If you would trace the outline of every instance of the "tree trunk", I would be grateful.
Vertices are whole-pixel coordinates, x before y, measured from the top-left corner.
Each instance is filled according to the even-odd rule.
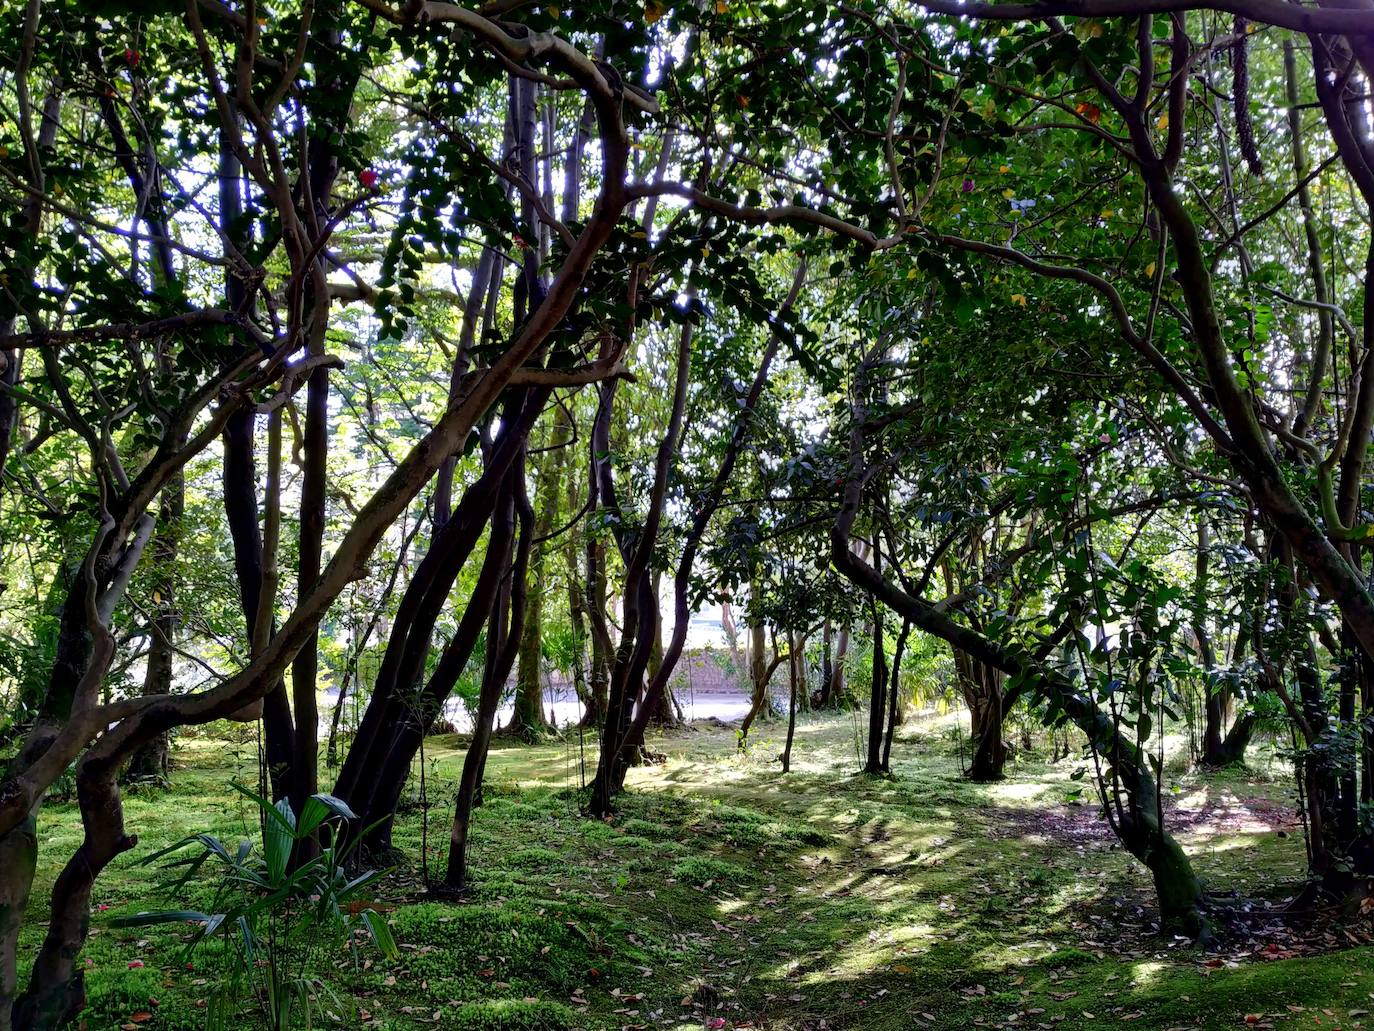
[[[366,830],[364,846],[374,857],[391,854],[394,816],[420,744],[465,669],[478,642],[482,627],[490,622],[490,615],[510,570],[511,528],[505,519],[492,518],[483,563],[456,630],[439,659],[418,698],[410,697],[394,716],[389,747],[372,758],[369,788],[360,800],[358,825]]]
[[[790,634],[789,639],[790,664],[788,724],[784,749],[780,757],[783,774],[790,773],[791,756],[794,740],[799,697],[805,693],[806,687],[805,683],[803,637],[799,645],[797,634]]]
[[[542,450],[533,461],[539,505],[533,534],[538,542],[529,565],[529,580],[525,587],[527,601],[522,634],[517,644],[519,654],[512,720],[506,731],[528,742],[540,740],[551,731],[543,709],[542,618],[547,545],[543,541],[551,532],[557,508],[556,478],[550,453]],[[511,75],[510,80],[512,122],[515,131],[513,156],[525,181],[533,185],[540,181],[536,161],[537,88],[535,83]],[[516,285],[515,318],[517,324],[524,318],[536,291],[544,289],[538,270],[547,239],[546,228],[537,219],[530,198],[522,194],[521,217],[525,224],[539,227],[539,248],[526,248],[521,273]],[[560,432],[556,424],[545,437],[546,446]]]
[[[902,664],[911,627],[911,621],[904,619],[896,642],[889,686],[889,711],[882,756],[882,772],[891,772],[891,755],[894,733],[901,716],[900,696],[901,686],[900,676]]]
[[[159,530],[150,543],[154,565],[154,612],[149,622],[150,639],[142,694],[146,696],[170,694],[173,686],[174,644],[180,621],[176,603],[176,562],[181,519],[184,507],[184,477],[178,474],[164,487],[160,501]],[[125,783],[136,783],[165,785],[169,782],[170,734],[163,731],[135,752],[122,776]]]
[[[823,622],[820,680],[819,688],[814,699],[814,707],[819,708],[825,707],[829,704],[831,683],[833,672],[833,655],[832,622],[828,616]]]
[[[536,542],[530,564],[524,632],[519,647],[514,710],[508,731],[531,743],[541,739],[552,730],[543,710],[544,687],[542,653],[542,628],[548,558],[553,542],[545,540],[552,534],[558,509],[566,454],[571,442],[572,427],[566,408],[558,405],[553,426],[545,439],[541,455],[535,458],[537,510],[534,533]]]
[[[1000,674],[1014,675],[1019,684],[1036,683],[1088,737],[1116,773],[1109,785],[1114,794],[1108,798],[1107,784],[1100,783],[1112,828],[1125,848],[1152,872],[1159,901],[1162,926],[1205,940],[1210,935],[1203,890],[1184,852],[1163,826],[1157,786],[1141,751],[1121,734],[1115,723],[1061,674],[958,623],[920,597],[908,594],[879,575],[872,566],[851,550],[850,535],[858,510],[863,481],[859,429],[851,430],[851,464],[848,471],[843,504],[831,530],[831,561],[858,588],[873,594],[915,626],[950,643],[957,659],[961,652]]]
[[[23,820],[16,827],[0,837],[0,1031],[10,1031],[12,1014],[17,988],[17,967],[18,937],[23,924],[38,859],[37,816],[42,799],[33,804]],[[50,727],[48,733],[32,732],[25,744],[24,750],[9,763],[4,772],[6,778],[18,775],[46,750],[56,731]]]
[[[591,630],[590,704],[587,708],[583,722],[586,726],[599,728],[604,725],[608,704],[609,684],[613,652],[606,616],[607,604],[606,546],[604,540],[594,535],[589,535],[585,553],[587,574],[586,612]]]
[[[730,653],[733,674],[736,685],[748,674],[748,668],[747,657],[741,651],[739,644],[739,638],[730,603],[724,600],[721,604],[721,617],[723,633],[726,639],[728,649]]]
[[[788,653],[776,650],[776,642],[774,658],[761,669],[757,673],[750,705],[742,721],[738,738],[738,748],[744,750],[749,732],[756,719],[768,719],[774,715],[768,690],[774,673]]]
[[[829,677],[824,685],[820,707],[848,709],[853,705],[849,695],[845,667],[850,639],[850,629],[847,625],[841,628],[836,640],[833,660]]]
[[[548,397],[549,389],[541,386],[508,401],[502,411],[501,429],[481,476],[466,491],[450,519],[439,530],[403,596],[371,698],[335,785],[335,794],[347,801],[360,818],[349,832],[372,826],[367,845],[375,850],[388,849],[391,819],[420,740],[463,672],[490,601],[483,601],[479,588],[491,574],[487,566],[496,537],[488,537],[488,552],[473,595],[481,606],[477,612],[466,612],[427,684],[419,685],[430,650],[433,627],[456,579],[488,523],[503,524],[493,516],[507,490],[504,485],[517,468],[529,430]]]
[[[523,455],[512,473],[512,483],[500,518],[510,526],[519,521],[519,542],[515,547],[510,576],[498,591],[488,628],[487,655],[472,736],[465,758],[456,803],[444,884],[447,890],[462,891],[467,885],[467,850],[472,811],[476,803],[491,737],[494,718],[506,680],[513,665],[523,629],[524,595],[533,516],[523,490]]]
[[[302,460],[303,474],[300,499],[297,597],[304,597],[314,586],[321,571],[326,511],[329,369],[322,366],[313,371],[308,380]],[[318,748],[319,728],[317,680],[319,662],[318,632],[314,629],[292,663],[292,688],[294,727],[290,805],[295,813],[301,813],[308,798],[318,792]],[[318,850],[318,842],[312,838],[301,844],[299,860],[309,859]],[[321,324],[317,340],[312,342],[311,353],[323,354],[323,328]]]
[[[116,781],[118,769],[114,764],[89,756],[78,765],[77,788],[84,833],[82,842],[54,882],[51,895],[51,911],[47,933],[34,963],[26,991],[14,1004],[13,1024],[20,1031],[54,1031],[70,1024],[85,1005],[84,971],[76,962],[89,930],[91,891],[96,878],[116,856],[136,846],[137,838],[124,833],[122,806]]]
[[[882,744],[887,705],[887,666],[884,642],[884,626],[883,609],[875,598],[872,605],[873,632],[872,637],[872,671],[870,689],[868,729],[864,772],[871,775],[881,774],[884,770],[882,759]],[[881,570],[881,550],[875,546],[875,568]]]
[[[969,779],[980,782],[1002,780],[1007,751],[1003,737],[1003,714],[1002,673],[985,662],[955,648],[954,659],[960,690],[970,711],[973,757],[968,773]]]

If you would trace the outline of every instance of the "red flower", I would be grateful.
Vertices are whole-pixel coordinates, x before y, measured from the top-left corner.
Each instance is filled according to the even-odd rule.
[[[378,185],[380,177],[376,171],[372,169],[365,169],[360,172],[358,177],[360,183],[364,189],[371,190],[375,189]]]
[[[136,959],[128,962],[128,969],[139,969],[145,966],[144,961]]]

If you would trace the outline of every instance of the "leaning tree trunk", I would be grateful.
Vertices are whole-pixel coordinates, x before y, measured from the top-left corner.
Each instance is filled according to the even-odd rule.
[[[1067,717],[1079,727],[1117,773],[1112,782],[1116,797],[1104,798],[1111,815],[1111,825],[1122,845],[1152,873],[1160,906],[1161,925],[1201,939],[1210,936],[1203,889],[1185,853],[1163,826],[1157,785],[1140,750],[1123,736],[1114,722],[1062,675],[1022,652],[1013,651],[960,624],[922,598],[907,593],[878,574],[870,564],[851,550],[851,534],[865,480],[861,420],[856,419],[850,437],[850,461],[842,506],[831,529],[831,559],[839,571],[862,590],[872,594],[917,627],[948,642],[957,654],[963,652],[1002,674],[1016,676],[1018,685],[1036,684],[1057,703]]]
[[[708,488],[692,502],[693,515],[674,574],[674,628],[656,671],[646,687],[644,704],[634,718],[612,776],[614,791],[622,790],[629,762],[642,751],[650,715],[658,699],[671,697],[670,680],[685,647],[690,619],[690,583],[698,547],[721,501],[723,493],[754,424],[754,412],[763,390],[781,341],[779,333],[772,333],[749,390],[737,414],[730,440],[716,473]],[[789,313],[806,279],[806,262],[801,260],[797,266],[791,290],[779,310],[779,316]],[[739,670],[736,636],[728,602],[722,602],[722,625]]]
[[[367,828],[366,846],[378,854],[389,851],[392,819],[419,744],[462,674],[495,591],[490,566],[498,538],[494,532],[488,536],[487,555],[467,610],[426,683],[419,685],[430,652],[431,632],[457,577],[490,522],[498,528],[505,523],[496,517],[507,491],[505,484],[516,469],[529,431],[547,399],[550,389],[540,386],[508,400],[502,412],[501,429],[481,476],[465,491],[459,505],[438,532],[402,598],[374,689],[336,783],[335,793],[349,803],[360,819],[350,822],[350,834]]]

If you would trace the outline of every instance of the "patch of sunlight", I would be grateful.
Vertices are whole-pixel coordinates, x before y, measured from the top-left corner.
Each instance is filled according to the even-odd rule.
[[[990,799],[1000,801],[1028,801],[1035,800],[1048,789],[1044,785],[1033,782],[1019,782],[1008,780],[984,786],[984,792]]]
[[[1009,968],[1033,966],[1048,954],[1043,942],[1031,941],[1011,944],[998,943],[975,951],[966,962],[967,969],[988,972],[1004,971]]]
[[[1210,792],[1206,785],[1202,785],[1193,790],[1186,792],[1179,796],[1175,804],[1175,808],[1181,810],[1201,809],[1206,804]]]
[[[1090,883],[1080,883],[1076,878],[1075,881],[1058,888],[1046,896],[1042,896],[1040,910],[1047,915],[1052,915],[1066,911],[1079,904],[1085,899],[1099,890],[1099,885],[1094,881]]]
[[[728,915],[741,910],[749,908],[750,904],[745,900],[737,898],[729,898],[727,899],[720,899],[717,903],[717,910],[723,914]]]
[[[1223,837],[1212,837],[1204,831],[1183,837],[1185,850],[1191,853],[1201,851],[1212,853],[1255,848],[1258,843],[1252,833],[1233,834]]]
[[[803,985],[819,985],[828,983],[838,978],[845,979],[855,979],[871,973],[879,967],[887,965],[890,961],[889,950],[872,942],[873,947],[854,949],[836,958],[829,968],[812,971],[800,978]]]
[[[886,934],[887,943],[902,951],[910,944],[914,942],[924,943],[934,939],[936,932],[935,928],[929,924],[909,924],[891,929]]]
[[[1133,986],[1138,989],[1144,989],[1152,987],[1159,979],[1160,974],[1165,969],[1162,961],[1147,961],[1135,964],[1132,973]]]

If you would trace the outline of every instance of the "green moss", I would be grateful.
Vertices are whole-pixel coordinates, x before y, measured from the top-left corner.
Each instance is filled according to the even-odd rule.
[[[648,820],[636,818],[629,818],[620,825],[627,835],[633,835],[653,839],[671,839],[676,833],[674,828]]]
[[[730,862],[709,857],[691,856],[681,860],[673,865],[670,871],[672,877],[682,882],[700,887],[712,882],[716,882],[726,886],[743,883],[752,880],[751,874],[740,866]]]
[[[617,832],[614,827],[604,822],[595,820],[583,820],[578,825],[578,831],[583,838],[589,841],[608,841],[615,837]]]
[[[455,1031],[562,1031],[582,1025],[586,1019],[565,1005],[548,1002],[529,1002],[518,1000],[499,1000],[463,1005],[453,1015],[443,1018],[443,1025]]]
[[[514,870],[536,870],[545,868],[562,862],[563,858],[559,853],[547,848],[536,846],[531,846],[511,852],[506,863]]]
[[[1042,960],[1044,966],[1052,968],[1071,968],[1094,964],[1098,962],[1097,957],[1091,954],[1075,948],[1063,948],[1054,951]]]
[[[916,1025],[947,1029],[1006,1024],[1068,1028],[1166,1027],[1235,1028],[1248,1012],[1270,1013],[1277,1028],[1354,1026],[1374,984],[1368,970],[1374,949],[1207,969],[1196,952],[1144,934],[1136,908],[1151,912],[1151,886],[1145,873],[1101,833],[1066,841],[1055,828],[1094,814],[1057,805],[1076,763],[1021,762],[1003,785],[971,785],[959,777],[958,742],[929,728],[944,718],[917,718],[894,747],[895,780],[856,777],[850,717],[802,718],[794,771],[783,779],[767,750],[740,758],[730,731],[695,733],[654,743],[673,756],[668,766],[635,768],[612,823],[584,819],[576,770],[570,777],[562,744],[499,748],[490,754],[485,804],[474,814],[470,892],[459,904],[420,902],[421,812],[406,812],[394,827],[402,862],[378,890],[403,950],[395,963],[322,955],[314,972],[388,1029],[616,1028],[640,1023],[684,1031],[715,1015],[781,1031],[825,1025],[850,1031],[904,1031]],[[172,789],[126,799],[128,829],[141,835],[138,849],[118,858],[96,886],[96,934],[87,945],[90,1029],[120,1028],[135,1012],[154,1012],[150,1027],[203,1029],[205,999],[224,973],[213,949],[195,956],[195,971],[184,970],[182,924],[129,930],[109,927],[108,917],[171,902],[139,860],[192,829],[212,829],[229,843],[256,834],[253,813],[228,785],[256,778],[256,749],[188,735],[181,743]],[[1280,892],[1303,865],[1301,836],[1203,827],[1183,836],[1201,872],[1220,891]],[[82,836],[75,806],[43,807],[38,881],[21,944],[21,963],[29,963],[42,938],[51,882]],[[1223,779],[1186,773],[1177,800],[1199,805],[1257,794],[1284,804],[1287,782],[1255,783],[1229,771]],[[427,754],[438,760],[430,786],[436,797],[455,786],[464,754],[432,740]],[[442,869],[445,824],[431,810],[429,870]],[[174,902],[207,905],[212,885],[197,880]],[[1116,924],[1134,925],[1136,937],[1117,953],[1111,949]]]
[[[662,845],[646,838],[630,834],[622,834],[613,839],[618,847],[629,849],[661,849]]]

